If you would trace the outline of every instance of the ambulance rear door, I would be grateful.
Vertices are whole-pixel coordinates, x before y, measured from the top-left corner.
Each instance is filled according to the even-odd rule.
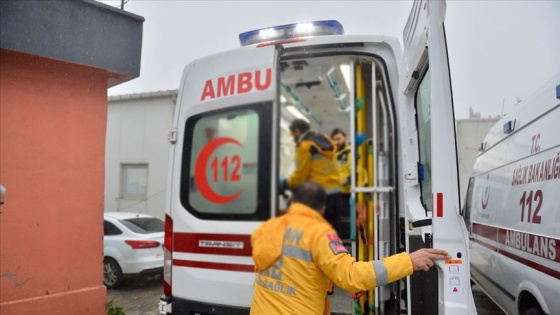
[[[258,48],[254,45],[211,56],[192,62],[185,69],[180,90],[175,120],[177,135],[171,183],[170,213],[173,229],[171,286],[173,299],[173,313],[185,314],[206,313],[228,313],[246,312],[250,306],[254,276],[254,267],[251,255],[250,233],[260,224],[271,217],[276,198],[276,170],[273,159],[276,155],[277,121],[273,116],[277,115],[277,49],[274,45]]]
[[[444,24],[446,5],[445,1],[415,1],[403,33],[404,53],[404,65],[401,70],[400,92],[403,99],[404,109],[403,139],[402,143],[406,166],[404,177],[407,183],[405,191],[405,219],[401,224],[406,232],[407,250],[411,252],[423,247],[433,247],[447,250],[453,259],[438,262],[429,272],[418,272],[407,279],[408,297],[408,314],[476,314],[470,283],[468,236],[466,228],[459,211],[459,195],[454,114]]]

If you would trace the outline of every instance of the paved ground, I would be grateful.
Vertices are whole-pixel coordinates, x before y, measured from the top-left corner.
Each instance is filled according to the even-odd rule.
[[[159,297],[163,294],[162,287],[162,278],[155,278],[153,279],[138,280],[130,279],[125,280],[121,288],[117,290],[107,290],[107,297],[108,301],[114,298],[113,305],[122,307],[126,315],[159,315],[158,310]]]
[[[478,315],[505,315],[505,313],[481,290],[476,284],[472,288],[473,295]]]
[[[108,290],[108,300],[114,299],[114,305],[122,307],[126,315],[158,315],[157,306],[159,301],[159,297],[162,295],[161,278],[147,280],[127,280],[119,290]],[[473,286],[473,292],[474,298],[477,309],[479,315],[505,315],[477,286]],[[349,313],[351,306],[350,294],[340,289],[335,289],[335,293],[331,298],[332,311],[338,313]]]

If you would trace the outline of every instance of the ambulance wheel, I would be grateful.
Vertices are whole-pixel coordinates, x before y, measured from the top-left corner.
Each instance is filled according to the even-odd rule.
[[[522,315],[544,315],[544,313],[538,302],[535,297],[528,293],[525,293],[521,295],[519,303],[519,314]]]
[[[544,313],[540,307],[539,305],[532,305],[527,307],[521,312],[519,313],[522,315],[544,315]]]
[[[118,263],[113,259],[108,257],[104,259],[103,280],[104,285],[109,289],[116,289],[122,284],[123,280],[123,276],[122,271]]]

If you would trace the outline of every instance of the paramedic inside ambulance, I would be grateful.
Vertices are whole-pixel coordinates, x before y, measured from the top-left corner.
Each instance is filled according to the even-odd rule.
[[[254,291],[251,309],[251,314],[330,314],[330,306],[326,291],[333,281],[337,286],[353,293],[372,289],[377,286],[381,286],[411,275],[414,271],[427,270],[434,265],[434,260],[451,259],[446,250],[423,248],[410,254],[405,252],[373,261],[357,261],[348,252],[334,230],[323,217],[326,195],[325,190],[319,185],[313,182],[305,182],[293,190],[292,202],[286,215],[269,219],[251,234],[252,254],[256,269]]]
[[[339,227],[340,217],[339,213],[340,209],[341,188],[337,163],[334,160],[334,155],[336,151],[336,146],[332,140],[327,136],[319,133],[310,129],[310,125],[307,121],[300,119],[296,119],[289,126],[290,131],[296,144],[295,155],[295,159],[296,169],[288,178],[280,180],[280,192],[282,193],[288,189],[292,190],[301,184],[307,181],[311,181],[320,185],[326,192],[326,206],[324,217],[338,232]]]
[[[337,147],[337,150],[335,154],[335,160],[338,164],[339,170],[339,178],[341,186],[341,202],[339,212],[341,219],[338,231],[339,237],[344,240],[350,238],[350,229],[349,222],[342,220],[342,217],[349,217],[350,215],[351,180],[351,159],[350,161],[351,148],[346,134],[341,128],[335,128],[331,133],[331,138],[335,143]]]

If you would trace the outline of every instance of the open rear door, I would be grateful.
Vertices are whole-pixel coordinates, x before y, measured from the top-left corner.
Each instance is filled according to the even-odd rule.
[[[416,1],[403,33],[404,49],[404,65],[402,75],[401,90],[406,108],[414,107],[417,139],[410,138],[411,147],[417,144],[417,161],[412,160],[415,153],[408,157],[407,180],[416,177],[416,180],[408,181],[413,198],[409,198],[406,205],[407,247],[410,252],[422,247],[431,247],[445,249],[452,256],[451,260],[437,262],[437,271],[416,274],[411,277],[407,286],[408,290],[409,314],[476,314],[470,283],[468,243],[468,234],[460,213],[456,149],[455,124],[444,25],[446,6],[444,1]],[[407,128],[414,129],[414,123],[410,120]],[[420,202],[415,201],[420,193]],[[415,171],[417,176],[411,176]],[[415,151],[409,148],[409,152]]]
[[[172,161],[170,210],[173,221],[172,274],[173,311],[182,314],[215,313],[236,313],[240,309],[247,310],[250,305],[253,290],[254,272],[250,239],[251,232],[264,221],[270,218],[276,204],[276,170],[274,166],[277,147],[277,83],[277,50],[275,46],[259,47],[252,46],[215,55],[195,61],[186,67],[182,81],[174,123],[177,137]]]

